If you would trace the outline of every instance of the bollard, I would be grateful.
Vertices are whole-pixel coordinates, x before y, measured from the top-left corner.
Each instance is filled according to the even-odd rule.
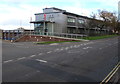
[[[13,43],[13,40],[11,40],[11,43]]]
[[[37,43],[39,40],[40,39],[37,39]]]

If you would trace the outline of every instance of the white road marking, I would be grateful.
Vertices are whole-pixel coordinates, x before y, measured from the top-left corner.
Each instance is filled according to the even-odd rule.
[[[49,44],[52,45],[58,45],[58,43],[51,43],[53,44]]]
[[[14,61],[12,60],[8,60],[6,61],[2,62],[5,63],[6,63]]]
[[[101,50],[103,48],[98,48]]]
[[[72,46],[75,48],[77,48],[77,45]]]
[[[70,46],[70,48],[73,48],[73,46]]]
[[[42,55],[44,53],[39,53],[39,55]]]
[[[82,45],[86,45],[88,44],[84,44]]]
[[[25,57],[21,57],[23,58],[19,58],[16,60],[21,60],[27,58]]]
[[[66,47],[65,50],[68,50],[69,48],[70,47]]]
[[[53,51],[50,51],[46,53],[48,53],[48,54],[52,52]]]
[[[61,49],[56,49],[54,50],[55,52],[60,50]]]
[[[82,48],[85,49],[87,49],[87,47]]]
[[[84,45],[82,44],[81,44],[79,45]]]
[[[60,50],[64,50],[62,47]]]
[[[32,55],[29,57],[35,57],[37,55]]]
[[[47,63],[47,61],[38,59],[36,59],[36,61],[43,62],[43,63]]]
[[[93,47],[85,47],[82,49],[88,49]]]

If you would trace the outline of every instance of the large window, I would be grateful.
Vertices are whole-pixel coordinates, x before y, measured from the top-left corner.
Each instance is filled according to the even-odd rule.
[[[72,18],[68,17],[68,22],[75,23],[75,18]]]
[[[81,24],[84,24],[86,22],[82,19],[80,19],[77,21]]]

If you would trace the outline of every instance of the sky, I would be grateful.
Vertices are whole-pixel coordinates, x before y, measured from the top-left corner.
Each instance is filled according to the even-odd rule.
[[[69,12],[85,16],[89,16],[88,17],[93,13],[91,12],[96,13],[98,12],[98,9],[103,10],[111,11],[112,12],[116,12],[117,14],[118,10],[118,1],[120,0],[0,0],[0,29],[7,30],[18,29],[16,28],[22,27],[26,29],[34,29],[34,28],[33,24],[30,28],[30,16],[34,22],[35,18],[34,14],[37,13],[41,13],[43,12],[43,8],[55,7],[58,8],[65,10],[68,12]]]

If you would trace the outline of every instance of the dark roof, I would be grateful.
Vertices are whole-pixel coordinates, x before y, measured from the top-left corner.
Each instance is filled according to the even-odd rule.
[[[46,14],[57,13],[62,13],[60,12],[50,12],[48,13],[37,13],[34,15]]]
[[[53,7],[49,8],[45,8],[42,10],[48,9],[52,9],[62,11],[67,11],[65,10]]]

